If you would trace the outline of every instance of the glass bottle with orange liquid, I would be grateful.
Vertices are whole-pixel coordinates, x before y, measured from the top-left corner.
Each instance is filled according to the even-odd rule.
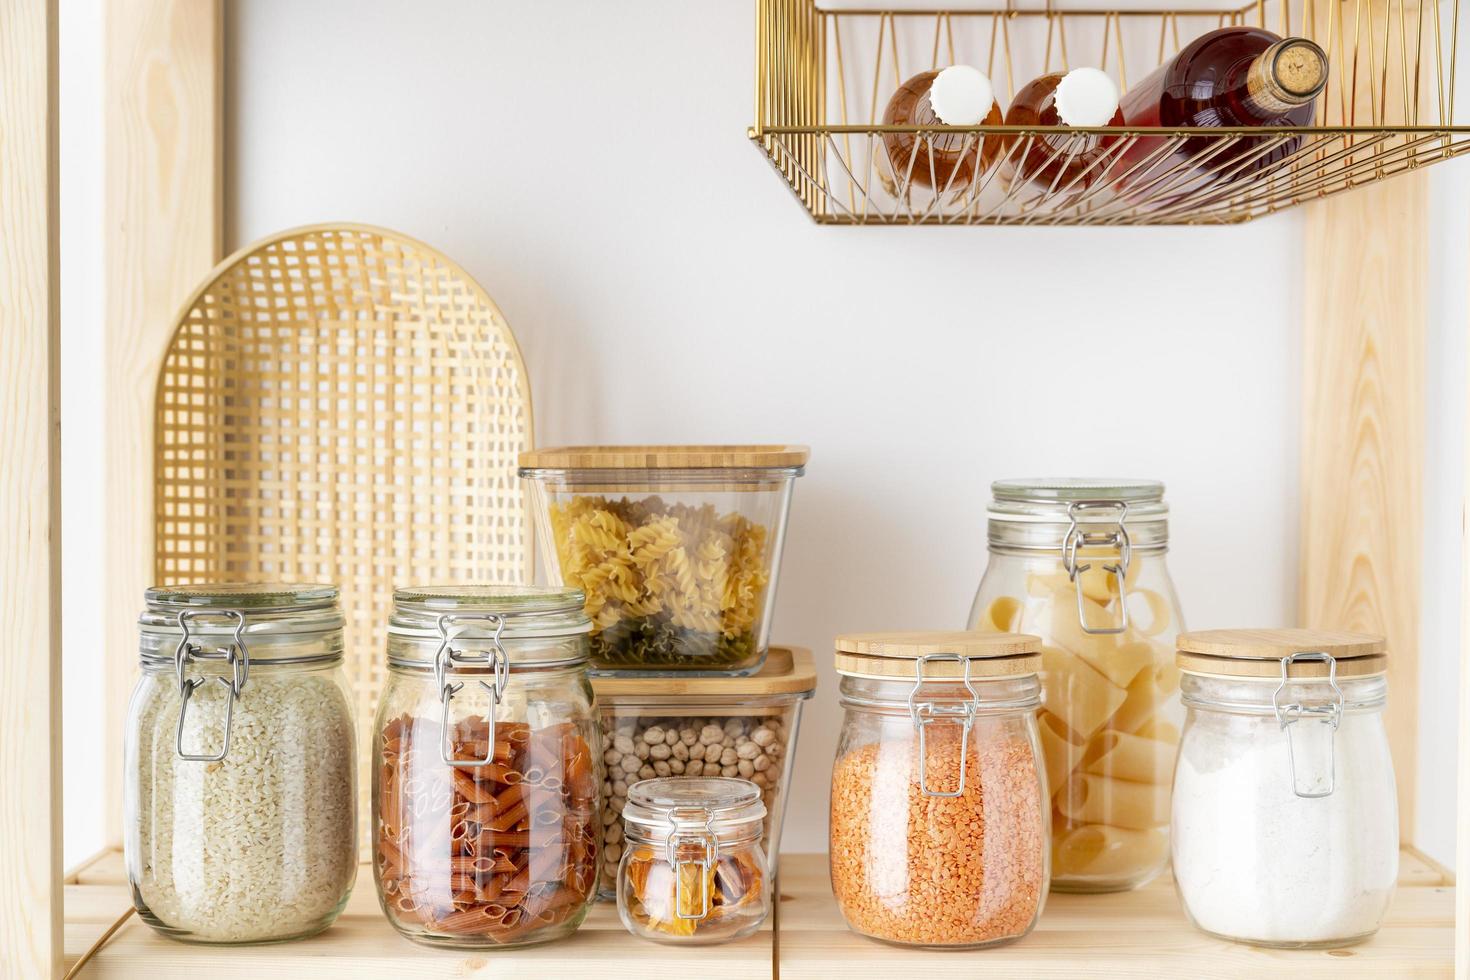
[[[1000,125],[1003,119],[990,79],[977,69],[962,64],[921,73],[905,81],[890,99],[883,116],[883,125],[908,127]],[[925,133],[891,132],[882,134],[884,144],[898,187],[919,186],[942,192],[964,191],[991,166],[999,149],[998,139],[974,133]]]
[[[1071,127],[1123,126],[1118,87],[1107,74],[1096,68],[1082,67],[1063,73],[1048,73],[1028,83],[1017,93],[1004,117],[1005,125],[1046,127],[1054,131],[1035,136],[1003,136],[1002,174],[1013,187],[1019,181],[1030,182],[1048,195],[1072,199],[1097,181],[1108,168],[1105,162],[1117,136],[1066,132]]]

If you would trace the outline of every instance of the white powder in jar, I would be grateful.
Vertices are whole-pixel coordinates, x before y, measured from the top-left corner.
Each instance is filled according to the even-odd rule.
[[[1176,771],[1173,800],[1173,863],[1176,882],[1189,915],[1200,929],[1228,938],[1278,945],[1328,944],[1365,937],[1378,929],[1394,889],[1398,870],[1398,822],[1393,770],[1379,713],[1348,711],[1335,735],[1335,790],[1329,797],[1301,798],[1294,791],[1288,737],[1273,716],[1247,716],[1201,711],[1186,731]]]

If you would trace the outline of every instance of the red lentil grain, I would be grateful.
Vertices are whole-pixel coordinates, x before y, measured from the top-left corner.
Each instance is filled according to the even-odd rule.
[[[849,926],[860,933],[896,943],[930,946],[977,946],[1019,938],[1033,927],[1045,895],[1047,840],[1034,747],[1027,739],[1009,733],[990,735],[978,727],[971,733],[964,792],[958,797],[923,796],[918,776],[916,735],[904,744],[889,738],[853,749],[836,762],[833,775],[831,821],[831,877],[836,898]],[[931,790],[952,791],[959,781],[959,727],[933,726],[926,736],[926,781]]]

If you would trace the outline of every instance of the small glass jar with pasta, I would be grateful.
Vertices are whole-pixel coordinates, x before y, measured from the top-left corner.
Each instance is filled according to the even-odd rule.
[[[972,629],[1041,635],[1044,696],[1039,725],[1051,800],[1052,834],[1052,888],[1061,891],[1094,892],[1125,890],[1145,883],[1164,869],[1169,857],[1170,784],[1179,736],[1179,673],[1172,656],[1175,637],[1184,624],[1167,566],[1168,512],[1161,482],[1082,479],[997,481],[988,517],[989,561],[969,617]]]
[[[464,948],[502,948],[547,942],[570,935],[583,922],[597,887],[602,750],[587,673],[587,622],[580,591],[519,586],[447,586],[396,590],[388,634],[388,677],[376,717],[373,768],[374,876],[381,904],[391,924],[406,937],[424,944]]]

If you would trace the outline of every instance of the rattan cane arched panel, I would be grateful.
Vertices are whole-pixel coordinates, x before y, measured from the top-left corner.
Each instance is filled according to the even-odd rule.
[[[182,311],[159,376],[156,395],[155,488],[156,578],[161,585],[211,581],[322,581],[340,584],[347,621],[347,669],[355,687],[360,728],[366,733],[383,683],[384,636],[394,585],[443,581],[530,581],[532,557],[528,501],[516,475],[517,455],[532,446],[532,408],[528,380],[515,339],[495,303],[460,267],[423,244],[382,229],[362,226],[316,226],[286,231],[250,246],[223,262]]]

